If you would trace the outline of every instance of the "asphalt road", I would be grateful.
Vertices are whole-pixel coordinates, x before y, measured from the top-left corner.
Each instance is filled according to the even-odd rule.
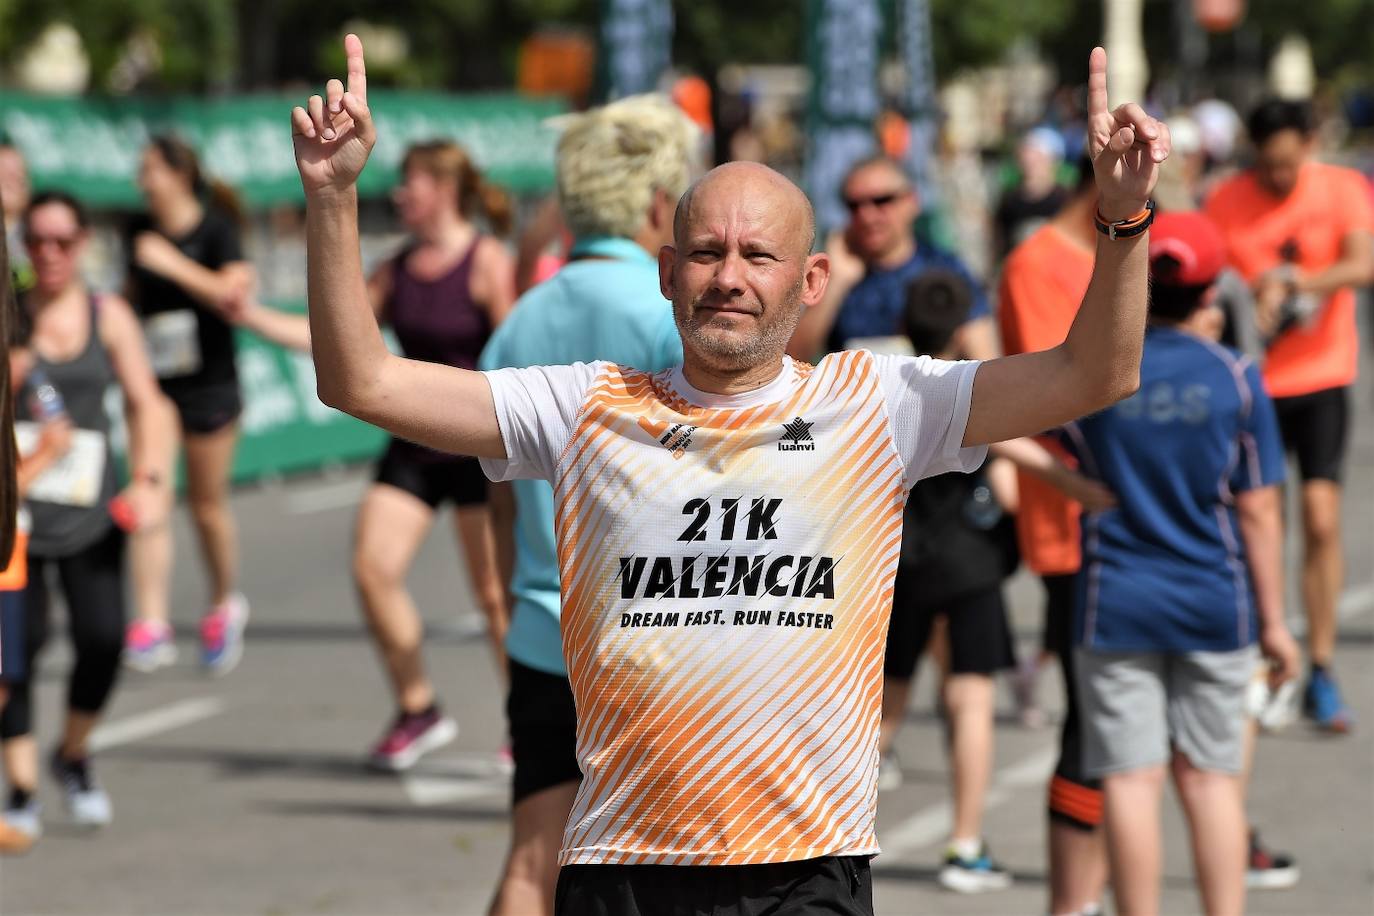
[[[237,493],[247,587],[254,611],[246,660],[228,679],[207,680],[194,668],[194,625],[204,592],[184,512],[179,519],[175,605],[183,663],[156,676],[126,676],[98,736],[98,772],[115,801],[115,823],[96,835],[63,828],[57,791],[46,783],[41,792],[50,817],[48,835],[28,857],[0,862],[0,913],[164,914],[464,914],[484,911],[507,841],[508,787],[494,753],[502,741],[501,691],[483,639],[472,632],[472,608],[449,527],[443,523],[426,545],[411,579],[416,597],[432,631],[427,657],[440,693],[463,727],[457,743],[404,778],[374,775],[361,766],[362,755],[393,711],[376,662],[363,632],[346,568],[352,513],[367,478],[355,472],[250,488]],[[1360,724],[1350,737],[1324,738],[1302,724],[1263,740],[1253,792],[1252,817],[1272,843],[1297,855],[1305,877],[1295,890],[1251,895],[1251,913],[1352,914],[1374,912],[1374,496],[1374,414],[1366,379],[1362,382],[1346,497],[1350,571],[1337,667]],[[969,897],[944,892],[933,882],[948,824],[942,740],[926,675],[898,745],[907,782],[880,800],[879,833],[885,852],[874,864],[878,913],[1044,913],[1043,791],[1054,753],[1054,730],[1020,728],[1005,694],[985,835],[1016,877],[1008,891]],[[1196,913],[1184,827],[1172,800],[1166,802],[1165,913]],[[40,692],[40,738],[45,749],[54,741],[69,653],[60,642],[43,660]],[[1037,636],[1039,589],[1021,576],[1010,589],[1018,635],[1029,646]],[[1059,708],[1055,678],[1045,678],[1043,694],[1051,709]]]

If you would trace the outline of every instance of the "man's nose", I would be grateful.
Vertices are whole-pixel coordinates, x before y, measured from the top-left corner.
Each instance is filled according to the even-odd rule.
[[[717,290],[728,295],[737,295],[743,292],[744,284],[744,260],[738,252],[730,251],[722,258],[713,278],[713,286]]]

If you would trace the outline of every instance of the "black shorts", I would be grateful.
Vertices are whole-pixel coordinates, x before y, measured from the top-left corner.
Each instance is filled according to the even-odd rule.
[[[164,384],[163,390],[175,406],[184,433],[192,435],[208,435],[218,432],[238,420],[243,410],[242,397],[236,380],[207,386],[187,389],[174,384]]]
[[[534,669],[509,659],[510,691],[507,700],[507,712],[514,765],[512,798],[514,804],[539,791],[569,782],[578,782],[583,778],[576,759],[576,719],[574,702],[568,678]]]
[[[0,590],[0,682],[18,682],[24,680],[26,667],[25,636],[25,614],[22,590]]]
[[[1340,481],[1349,429],[1349,387],[1337,387],[1293,397],[1275,398],[1273,402],[1286,450],[1296,454],[1301,478],[1305,481],[1314,480]]]
[[[411,494],[434,510],[447,500],[459,507],[485,504],[487,497],[487,480],[477,459],[464,457],[432,458],[418,447],[409,443],[393,440],[378,465],[375,478],[376,482],[390,485]]]
[[[1000,588],[971,593],[939,604],[932,604],[917,599],[921,585],[899,572],[894,591],[894,603],[888,633],[884,667],[885,676],[910,680],[916,669],[918,659],[928,643],[935,618],[942,614],[947,617],[950,648],[950,674],[988,674],[1016,666],[1011,636]]]
[[[1042,649],[1047,653],[1059,655],[1073,650],[1073,625],[1076,596],[1075,585],[1077,573],[1046,575],[1041,577],[1046,596],[1042,634]]]
[[[571,865],[560,869],[555,898],[555,913],[559,916],[671,916],[678,914],[712,914],[716,916],[754,916],[760,914],[830,914],[834,916],[873,916],[873,887],[868,857],[833,856],[793,862],[736,866],[629,865]]]

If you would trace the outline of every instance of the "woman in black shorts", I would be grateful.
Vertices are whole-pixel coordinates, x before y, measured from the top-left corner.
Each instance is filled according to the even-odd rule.
[[[253,284],[253,273],[240,248],[237,202],[227,187],[207,180],[191,147],[175,137],[155,136],[143,153],[138,178],[149,212],[134,222],[129,237],[128,296],[142,319],[152,361],[162,389],[174,404],[181,421],[181,440],[186,462],[186,493],[210,579],[209,609],[201,620],[202,664],[214,674],[224,674],[238,664],[249,608],[239,589],[237,528],[229,500],[229,484],[242,405],[235,359],[234,331],[223,313]],[[140,670],[151,671],[175,660],[168,605],[171,564],[171,532],[162,538],[135,546],[133,560],[139,618],[131,625],[126,642],[125,662]]]
[[[392,771],[408,769],[424,754],[453,740],[457,723],[442,713],[421,657],[422,621],[406,585],[407,574],[440,508],[452,503],[456,529],[477,603],[485,616],[494,655],[503,667],[506,617],[505,585],[498,574],[485,477],[476,459],[443,454],[399,439],[391,439],[358,514],[352,569],[364,611],[400,709],[369,754],[373,767]],[[509,201],[501,191],[485,183],[465,152],[453,142],[435,141],[412,146],[402,159],[402,183],[393,194],[399,214],[411,237],[397,255],[379,265],[368,281],[369,299],[380,322],[391,326],[406,357],[474,370],[485,341],[514,305],[514,270],[510,254],[498,239],[480,232],[474,220],[479,213],[499,235],[509,230]],[[304,350],[309,348],[308,320],[250,303],[235,316],[245,327],[281,345]]]

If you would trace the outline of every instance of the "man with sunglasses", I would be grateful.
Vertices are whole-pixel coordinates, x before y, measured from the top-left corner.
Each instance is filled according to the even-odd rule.
[[[819,354],[862,346],[883,347],[873,339],[899,336],[907,287],[911,281],[934,268],[958,274],[975,292],[969,318],[954,336],[955,349],[964,358],[988,359],[997,355],[989,305],[983,290],[959,258],[917,241],[913,225],[921,210],[919,197],[900,165],[885,156],[863,160],[851,168],[842,186],[842,196],[851,218],[844,232],[833,234],[826,248],[832,264],[831,283],[823,301],[806,311],[787,352],[797,359],[812,360]]]

